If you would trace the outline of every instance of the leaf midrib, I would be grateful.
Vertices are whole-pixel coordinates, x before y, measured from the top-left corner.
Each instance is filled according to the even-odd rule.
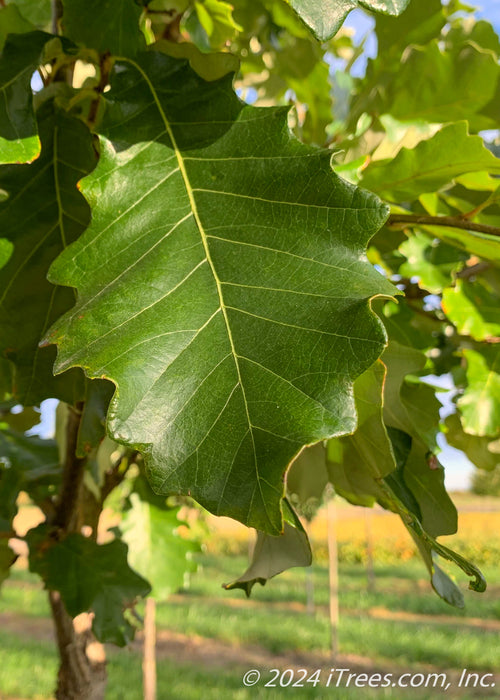
[[[221,283],[218,277],[211,255],[204,227],[200,218],[197,205],[187,172],[182,154],[178,146],[169,120],[159,100],[154,86],[148,76],[136,62],[120,56],[117,60],[126,62],[133,66],[141,75],[148,86],[165,127],[173,148],[184,183],[194,218],[198,228],[204,249],[206,258],[209,265],[216,285],[219,301],[225,324],[232,354],[242,395],[248,427],[252,442],[256,480],[264,509],[272,527],[273,524],[266,507],[266,500],[262,491],[261,482],[258,468],[255,438],[244,385],[242,379],[241,370],[227,313],[227,309],[224,300]]]

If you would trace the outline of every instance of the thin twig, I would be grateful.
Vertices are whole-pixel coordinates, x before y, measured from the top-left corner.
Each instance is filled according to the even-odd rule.
[[[58,22],[62,15],[62,5],[61,0],[51,0],[51,30],[53,35],[58,35]]]
[[[467,221],[458,217],[444,216],[412,215],[391,214],[386,225],[391,226],[396,226],[400,225],[411,226],[419,226],[423,225],[430,226],[442,226],[477,232],[500,237],[500,228],[494,226]]]
[[[456,273],[456,277],[463,279],[467,279],[478,274],[487,270],[491,267],[490,263],[486,262],[479,262],[479,263],[466,267]]]

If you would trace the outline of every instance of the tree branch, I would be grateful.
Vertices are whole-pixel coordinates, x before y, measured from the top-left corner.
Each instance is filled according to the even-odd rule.
[[[66,450],[61,489],[55,515],[54,524],[67,532],[71,530],[73,524],[77,518],[78,502],[86,464],[86,458],[76,458],[76,452],[78,433],[81,420],[81,412],[84,404],[80,402],[77,406],[69,408],[66,426]]]
[[[437,226],[444,226],[482,233],[500,237],[500,228],[490,225],[471,222],[458,217],[444,216],[412,215],[391,214],[387,222],[387,226],[396,226],[403,224],[406,226],[418,226],[422,225]]]

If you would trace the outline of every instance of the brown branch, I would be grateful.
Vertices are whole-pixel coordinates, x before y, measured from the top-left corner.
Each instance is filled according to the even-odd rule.
[[[499,227],[471,222],[458,217],[444,216],[412,215],[391,214],[387,222],[387,226],[397,226],[402,224],[406,226],[418,226],[422,225],[431,226],[443,226],[471,231],[477,232],[500,237],[500,229]]]
[[[54,35],[58,35],[58,25],[63,13],[62,0],[51,0],[51,30]]]
[[[486,262],[480,262],[464,268],[456,273],[456,278],[467,279],[489,269],[491,267],[490,263]]]
[[[100,73],[99,82],[95,89],[96,96],[91,103],[87,120],[87,124],[91,129],[94,127],[97,120],[101,95],[106,87],[109,83],[109,75],[112,65],[109,53],[105,53],[100,59],[99,65]]]
[[[77,442],[83,404],[81,401],[76,407],[69,407],[66,428],[66,451],[61,488],[53,524],[67,532],[71,531],[77,517],[78,503],[86,465],[86,458],[80,458],[76,457]]]

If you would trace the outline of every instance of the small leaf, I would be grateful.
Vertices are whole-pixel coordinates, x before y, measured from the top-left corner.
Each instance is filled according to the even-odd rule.
[[[129,561],[132,567],[148,580],[152,587],[152,595],[159,600],[166,600],[170,594],[183,587],[186,575],[196,571],[197,565],[193,558],[193,554],[200,551],[200,545],[180,535],[179,528],[183,523],[178,519],[179,508],[157,507],[154,503],[141,499],[138,493],[132,493],[130,497],[131,508],[126,511],[121,527],[123,538],[129,548]]]
[[[430,238],[427,234],[417,231],[409,236],[408,240],[401,244],[398,251],[408,259],[399,268],[399,274],[408,277],[419,277],[418,283],[420,287],[432,293],[439,293],[452,282],[452,274],[462,267],[468,256],[455,248],[435,239]]]
[[[233,39],[238,31],[242,31],[242,27],[235,22],[232,13],[233,9],[232,5],[222,0],[206,0],[194,1],[194,11],[188,17],[185,23],[185,27],[189,32],[193,41],[202,51],[209,52],[213,50],[222,48]]]
[[[110,642],[123,646],[133,638],[133,628],[123,615],[124,609],[133,605],[138,598],[146,596],[150,590],[150,585],[127,565],[127,545],[118,540],[100,546],[92,540],[75,533],[70,535],[59,541],[49,539],[50,529],[44,524],[28,532],[26,536],[30,549],[29,559],[31,571],[39,574],[43,580],[47,589],[59,591],[67,611],[73,617],[90,610],[94,611],[93,631],[100,642]]]
[[[500,438],[494,439],[487,437],[481,437],[464,432],[459,415],[455,413],[446,418],[445,423],[446,432],[445,430],[446,439],[449,445],[464,452],[474,465],[479,468],[491,471],[495,470],[500,464]]]
[[[486,281],[479,278],[472,283],[462,279],[457,279],[455,287],[450,287],[444,290],[442,300],[442,306],[449,320],[454,324],[461,335],[469,336],[479,341],[495,338],[500,338],[500,297],[489,286]]]
[[[310,566],[312,562],[312,555],[308,539],[304,529],[299,519],[289,503],[285,499],[283,509],[285,521],[283,534],[276,537],[259,531],[249,567],[236,581],[222,586],[227,590],[241,588],[249,598],[253,586],[257,583],[264,585],[271,578],[288,569],[299,566]]]

